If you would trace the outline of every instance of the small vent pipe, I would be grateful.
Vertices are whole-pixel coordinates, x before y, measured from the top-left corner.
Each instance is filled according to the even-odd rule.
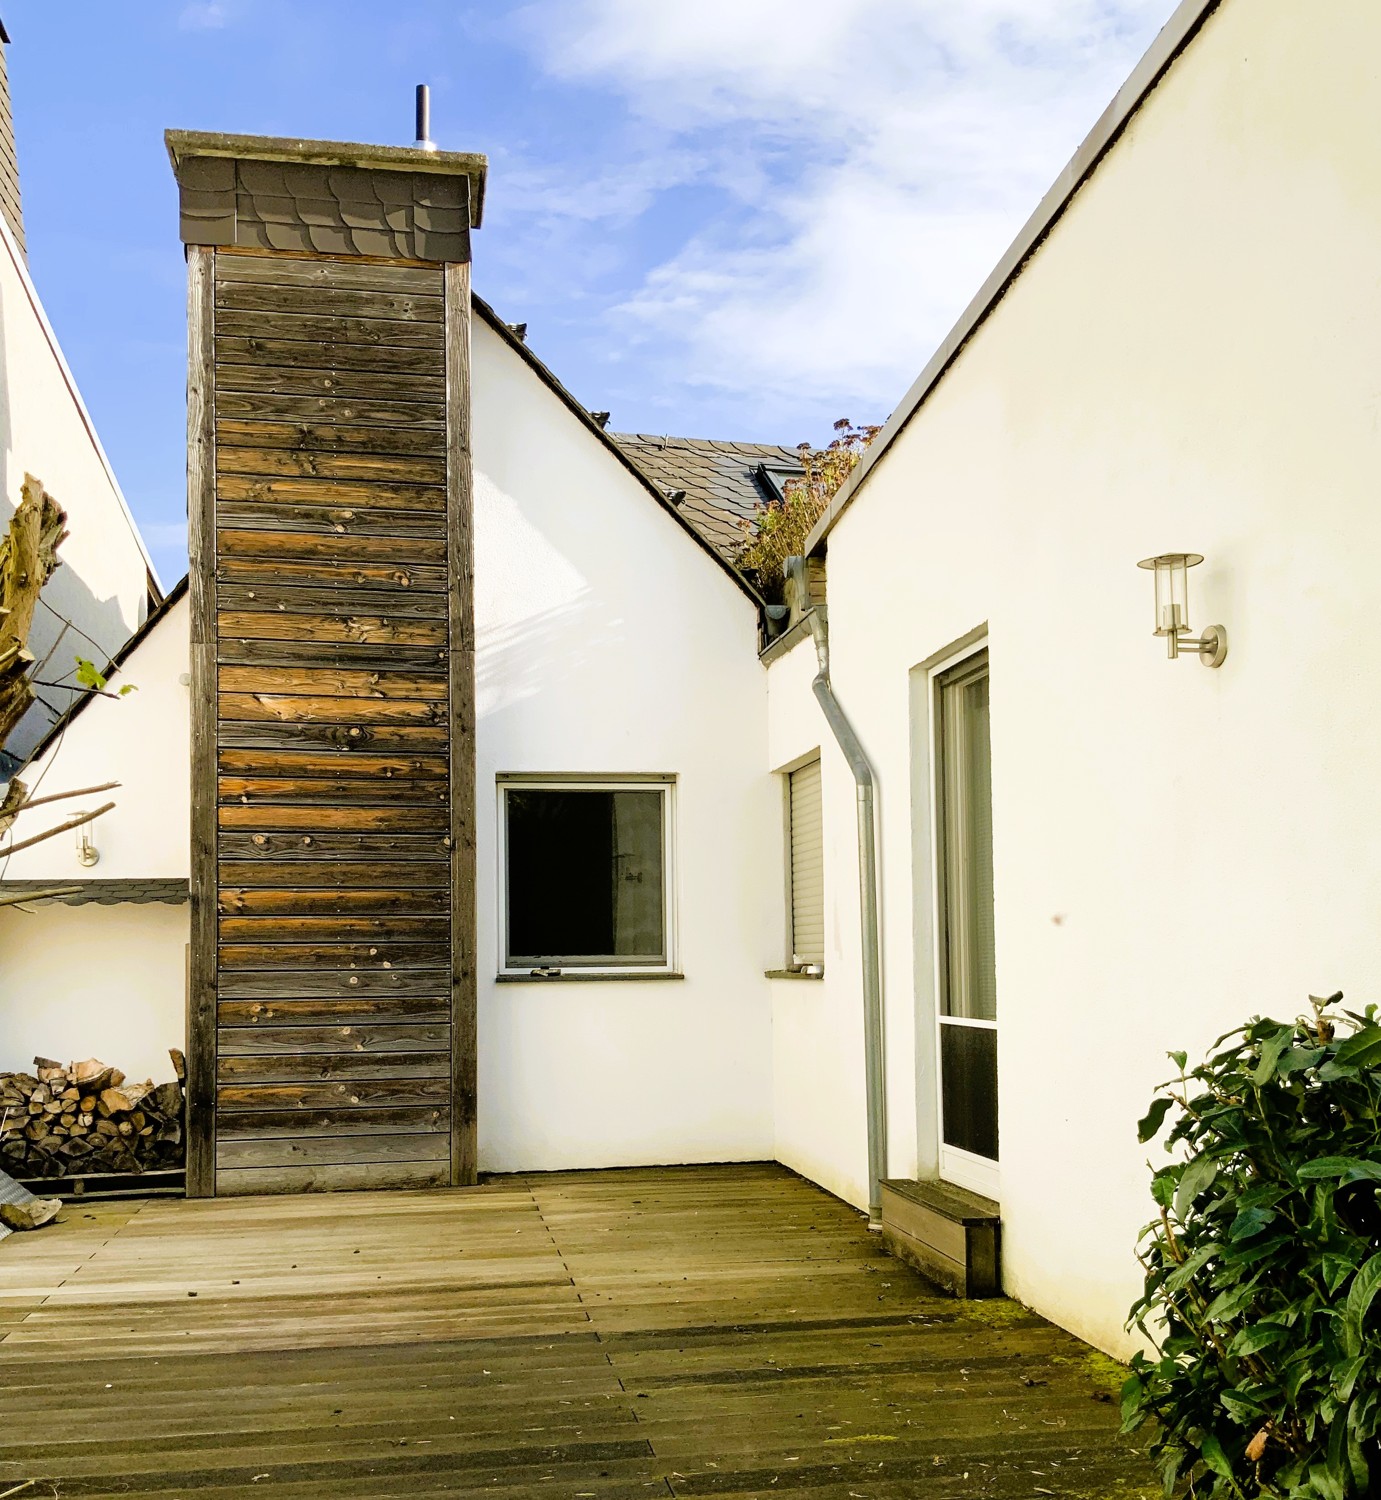
[[[420,83],[416,88],[416,139],[414,143],[416,149],[428,151],[436,151],[437,147],[430,137],[430,106],[429,85]]]

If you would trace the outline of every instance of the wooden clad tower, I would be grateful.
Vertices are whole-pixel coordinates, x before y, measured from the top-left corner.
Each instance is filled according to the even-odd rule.
[[[189,497],[192,633],[192,936],[189,990],[189,1192],[196,1195],[472,1183],[476,1175],[473,609],[469,417],[470,231],[480,222],[485,158],[424,150],[169,132],[189,268]]]

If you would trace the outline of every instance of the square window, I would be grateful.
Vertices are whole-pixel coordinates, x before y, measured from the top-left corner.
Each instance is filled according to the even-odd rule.
[[[523,973],[540,968],[605,970],[669,968],[671,963],[669,841],[670,785],[665,783],[515,782],[500,785],[504,857],[503,888],[504,970]]]

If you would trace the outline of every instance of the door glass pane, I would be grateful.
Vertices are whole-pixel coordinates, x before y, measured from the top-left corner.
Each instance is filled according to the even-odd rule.
[[[941,739],[944,858],[945,978],[942,1014],[996,1021],[989,713],[989,681],[985,663],[979,671],[972,668],[941,687]]]
[[[511,788],[506,791],[508,967],[650,964],[666,962],[663,842],[663,792],[654,790]]]
[[[946,1144],[995,1161],[998,1157],[997,1078],[997,1035],[994,1029],[942,1023],[940,1027],[943,1136]]]

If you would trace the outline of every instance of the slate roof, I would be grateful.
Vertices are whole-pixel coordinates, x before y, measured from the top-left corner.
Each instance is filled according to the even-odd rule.
[[[164,134],[180,191],[180,234],[186,244],[236,246],[315,253],[461,262],[469,260],[469,230],[479,225],[487,164],[484,156],[407,148],[170,130]]]
[[[640,434],[610,433],[610,437],[664,493],[685,492],[677,509],[726,561],[733,562],[745,539],[741,522],[752,518],[758,505],[776,496],[762,470],[801,472],[799,451],[784,446]]]
[[[32,879],[0,881],[0,897],[24,896],[28,893],[61,890],[68,893],[61,896],[43,898],[42,904],[55,900],[67,905],[98,904],[104,905],[161,903],[166,904],[187,904],[190,899],[188,880],[184,878],[154,879],[67,879],[54,877],[47,879]]]

